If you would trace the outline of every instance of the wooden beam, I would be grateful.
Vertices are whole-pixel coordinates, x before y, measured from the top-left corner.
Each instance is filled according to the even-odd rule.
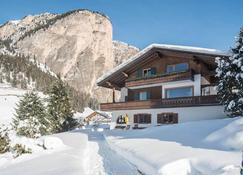
[[[123,75],[127,78],[128,78],[128,74],[124,72],[122,72]]]
[[[108,81],[106,82],[109,87],[111,88],[115,88],[116,90],[120,90],[121,88],[115,84]]]

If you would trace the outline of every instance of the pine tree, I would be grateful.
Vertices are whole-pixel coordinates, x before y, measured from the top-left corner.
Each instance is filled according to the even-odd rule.
[[[235,47],[231,49],[231,54],[229,58],[216,58],[216,61],[218,65],[218,67],[216,71],[219,79],[218,90],[218,94],[222,104],[225,106],[225,110],[229,115],[233,117],[236,116],[243,116],[243,90],[242,92],[243,86],[243,29],[241,29],[236,41]]]
[[[67,131],[71,129],[76,125],[76,121],[73,118],[73,112],[65,85],[61,79],[59,75],[58,77],[58,80],[54,83],[49,92],[48,108],[48,112],[50,119],[52,128],[52,132],[54,133],[58,132]]]
[[[49,122],[46,117],[46,114],[44,106],[42,102],[38,96],[35,92],[31,92],[25,94],[17,106],[15,117],[13,121],[13,126],[16,131],[17,135],[25,136],[31,138],[36,138],[42,135],[48,134],[48,130]]]

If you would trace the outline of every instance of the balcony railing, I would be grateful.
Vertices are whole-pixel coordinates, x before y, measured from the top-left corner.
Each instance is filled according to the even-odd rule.
[[[160,108],[182,107],[204,106],[211,106],[220,105],[218,98],[217,100],[217,95],[211,95],[207,96],[199,96],[185,97],[175,98],[161,99],[142,101],[132,101],[126,102],[108,103],[104,103],[100,104],[100,109],[103,111],[122,110],[128,110],[141,109]]]
[[[155,75],[147,77],[143,77],[137,78],[128,79],[126,82],[126,87],[138,86],[143,85],[152,84],[168,82],[172,81],[187,80],[193,80],[194,77],[193,70],[189,70],[189,71],[178,72],[174,73],[168,73]]]

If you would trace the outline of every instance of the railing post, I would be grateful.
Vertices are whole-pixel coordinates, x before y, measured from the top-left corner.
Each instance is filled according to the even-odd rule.
[[[113,86],[112,93],[112,102],[115,103],[115,88]]]

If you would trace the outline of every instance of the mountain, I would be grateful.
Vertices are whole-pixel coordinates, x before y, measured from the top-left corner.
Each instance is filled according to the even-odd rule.
[[[104,89],[96,86],[96,79],[105,72],[111,69],[139,51],[137,48],[122,42],[112,40],[112,24],[109,18],[105,15],[100,13],[87,10],[76,10],[61,14],[53,14],[47,13],[31,16],[32,15],[27,16],[20,20],[14,21],[10,21],[1,26],[0,27],[0,53],[9,54],[20,54],[36,58],[38,62],[48,66],[54,73],[61,75],[68,84],[80,92],[89,94],[100,101],[107,101],[111,100],[111,93],[108,89]],[[104,93],[109,95],[105,96],[104,97]]]
[[[9,87],[21,89],[27,92],[29,90],[35,90],[44,94],[48,94],[51,86],[54,82],[58,80],[57,75],[50,70],[47,66],[40,63],[36,60],[34,60],[29,57],[18,55],[6,55],[0,54],[0,85],[8,86]],[[97,100],[91,97],[90,95],[83,92],[79,92],[69,85],[65,83],[71,102],[72,106],[75,111],[82,111],[84,107],[88,106],[94,108],[94,109],[98,107]],[[9,95],[7,90],[5,95]]]

